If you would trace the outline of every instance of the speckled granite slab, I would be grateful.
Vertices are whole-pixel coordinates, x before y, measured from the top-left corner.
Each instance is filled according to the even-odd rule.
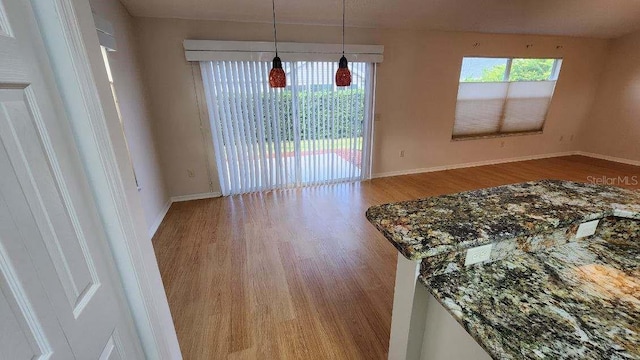
[[[614,215],[622,217],[640,219],[640,192],[619,188],[556,180],[543,180],[441,196],[418,200],[375,206],[368,209],[366,216],[406,258],[413,260],[450,253],[486,244],[544,233],[552,233],[557,229],[566,228],[570,225]]]
[[[573,224],[567,227],[555,229],[552,233],[527,234],[504,240],[493,243],[490,256],[484,263],[492,262],[527,252],[535,252],[544,250],[578,240],[576,236],[578,224]],[[421,264],[421,270],[422,274],[430,274],[433,276],[458,271],[465,270],[466,248],[428,257],[422,259]]]
[[[422,274],[420,279],[434,296],[494,359],[640,359],[640,220],[608,218],[602,221],[595,236],[534,253],[525,252],[487,264],[478,265],[460,271],[434,276],[430,273]]]

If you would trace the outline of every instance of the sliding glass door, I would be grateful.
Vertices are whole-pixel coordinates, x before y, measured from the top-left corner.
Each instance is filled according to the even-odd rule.
[[[211,124],[214,147],[223,195],[237,194],[279,188],[359,180],[369,177],[371,125],[371,109],[373,85],[373,63],[350,63],[353,79],[351,87],[339,88],[335,86],[334,75],[337,69],[337,62],[284,62],[283,66],[287,74],[288,86],[283,89],[272,89],[268,85],[269,62],[243,61],[215,61],[201,63],[204,86]]]

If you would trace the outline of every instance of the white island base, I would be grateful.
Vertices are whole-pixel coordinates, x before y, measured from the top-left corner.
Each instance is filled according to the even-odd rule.
[[[420,261],[411,261],[398,254],[390,339],[388,359],[393,360],[485,360],[491,359],[487,352],[482,348],[429,292],[423,284],[419,283],[418,276],[420,268]]]

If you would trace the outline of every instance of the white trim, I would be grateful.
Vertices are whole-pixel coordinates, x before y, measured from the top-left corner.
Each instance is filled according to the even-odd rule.
[[[208,40],[187,40],[183,41],[184,50],[209,51],[223,51],[246,52],[269,52],[274,51],[274,42],[246,41],[230,41]],[[310,43],[284,42],[278,42],[278,46],[279,52],[286,53],[327,53],[342,54],[342,44]],[[361,45],[345,44],[345,52],[356,54],[382,54],[384,50],[384,45]]]
[[[271,61],[275,55],[275,51],[273,42],[241,41],[195,40],[183,40],[183,45],[187,61]],[[301,43],[289,42],[278,42],[278,52],[285,61],[330,61],[337,60],[342,53],[342,44]],[[379,63],[383,61],[384,45],[352,45],[345,45],[345,53],[350,61]]]
[[[258,53],[244,52],[230,52],[208,51],[185,51],[185,56],[187,61],[194,61],[198,62],[205,61],[271,61],[275,57],[275,52],[262,52]],[[295,53],[285,53],[278,51],[283,61],[338,61],[342,54]],[[358,54],[351,54],[345,53],[346,56],[350,62],[365,62],[382,63],[382,55]]]
[[[146,224],[141,205],[137,200],[135,182],[124,147],[124,140],[104,69],[104,64],[100,52],[98,37],[88,0],[54,0],[50,1],[31,1],[57,83],[81,156],[107,235],[124,290],[146,358],[153,359],[182,359],[176,333]],[[95,77],[101,80],[98,84]]]
[[[398,253],[397,256],[396,277],[394,289],[394,299],[393,303],[388,356],[388,360],[411,359],[419,359],[422,346],[422,339],[424,331],[424,318],[426,307],[426,301],[421,301],[426,293],[426,289],[421,286],[418,280],[418,276],[420,271],[420,261],[406,259],[402,254]],[[422,329],[415,329],[418,325],[422,325]]]
[[[149,230],[149,237],[152,239],[167,213],[172,203],[172,201],[170,200],[166,202],[166,203],[156,217],[153,223],[150,225]]]
[[[623,158],[615,157],[593,153],[580,151],[576,151],[574,155],[579,155],[593,158],[605,160],[620,163],[637,166],[640,166],[640,161],[636,160],[627,159]]]
[[[499,159],[457,164],[437,166],[425,168],[420,168],[388,172],[373,174],[372,178],[379,178],[406,175],[457,169],[500,164],[514,162],[534,160],[577,155],[599,159],[636,166],[640,166],[640,161],[602,155],[588,152],[578,151],[569,151],[565,152],[553,153],[518,157],[511,158]]]
[[[371,178],[373,151],[373,140],[375,116],[375,97],[377,63],[373,63],[367,65],[366,78],[367,76],[365,83],[367,87],[367,91],[365,93],[365,111],[364,109],[365,122],[362,145],[362,160],[361,180],[367,180]]]
[[[171,201],[172,203],[177,202],[196,200],[221,197],[223,193],[219,192],[207,192],[205,193],[200,193],[184,195],[177,196],[173,196],[171,197]]]
[[[187,201],[221,197],[223,195],[219,192],[209,192],[205,193],[201,193],[185,195],[171,197],[166,203],[156,217],[154,221],[149,228],[149,237],[152,238],[161,224],[173,203]]]
[[[171,197],[166,203],[156,217],[154,221],[149,228],[149,237],[152,238],[154,236],[169,210],[172,204],[176,202],[180,202],[187,201],[221,197],[223,195],[219,192],[208,192],[206,193],[201,193],[185,195]]]
[[[375,147],[375,143],[376,113],[376,104],[377,74],[378,66],[374,62],[373,67],[373,73],[370,109],[369,111],[371,118],[369,124],[368,144],[368,150],[370,154],[368,160],[368,164],[365,164],[366,168],[366,180],[373,179],[373,156]]]
[[[467,163],[437,166],[426,168],[420,168],[405,170],[380,173],[374,174],[372,178],[378,178],[396,176],[413,174],[449,170],[473,167],[491,165],[513,162],[533,160],[566,156],[576,155],[576,151],[567,151],[569,152],[552,153],[518,157],[501,159],[490,160]]]

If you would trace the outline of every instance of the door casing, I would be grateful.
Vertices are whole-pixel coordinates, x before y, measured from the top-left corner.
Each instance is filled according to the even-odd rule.
[[[150,359],[178,359],[182,358],[162,281],[137,192],[133,175],[130,170],[124,140],[102,62],[99,44],[89,2],[85,0],[57,0],[45,1],[31,0],[55,78],[76,142],[107,236],[146,357]]]

